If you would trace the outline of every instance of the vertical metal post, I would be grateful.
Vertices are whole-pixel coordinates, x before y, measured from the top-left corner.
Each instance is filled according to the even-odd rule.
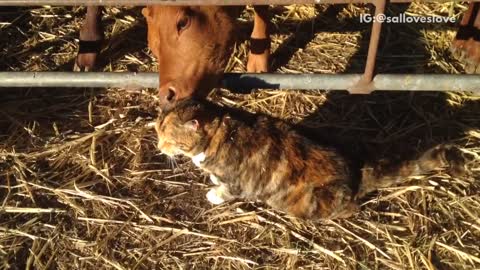
[[[380,41],[381,29],[383,20],[379,20],[384,17],[386,2],[386,0],[377,0],[372,3],[375,5],[375,17],[373,22],[372,27],[369,45],[367,59],[364,73],[361,80],[355,85],[349,89],[348,89],[350,93],[355,94],[369,94],[374,90],[372,82],[375,70],[375,64],[379,41]]]

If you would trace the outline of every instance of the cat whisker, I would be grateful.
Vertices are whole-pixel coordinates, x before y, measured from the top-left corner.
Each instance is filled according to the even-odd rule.
[[[178,168],[178,164],[175,158],[175,157],[168,156],[168,158],[170,165],[171,169],[174,170]]]

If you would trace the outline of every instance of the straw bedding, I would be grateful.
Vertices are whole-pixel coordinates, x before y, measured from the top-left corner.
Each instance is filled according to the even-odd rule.
[[[294,219],[260,205],[238,202],[212,207],[204,197],[209,185],[209,179],[184,158],[168,159],[155,149],[155,134],[149,125],[157,115],[155,90],[121,89],[1,89],[0,110],[0,268],[8,269],[480,269],[480,183],[478,179],[478,162],[473,164],[471,177],[453,178],[441,171],[430,175],[414,177],[402,186],[383,189],[369,197],[363,204],[363,211],[351,219],[316,223]],[[451,142],[473,152],[480,151],[480,99],[468,93],[444,93],[380,92],[365,96],[351,96],[344,92],[255,90],[250,94],[240,94],[218,89],[209,98],[230,107],[240,107],[251,112],[260,112],[314,128],[339,138],[347,138],[353,149],[361,144],[388,159],[394,159],[438,143]],[[274,7],[273,71],[288,73],[360,73],[365,62],[370,26],[358,23],[358,16],[370,8],[363,5],[321,6],[292,6]],[[0,13],[0,71],[35,71],[70,70],[76,50],[76,37],[85,8],[34,7],[30,8],[1,8]],[[378,71],[384,73],[464,73],[464,65],[452,57],[448,49],[456,31],[454,25],[444,24],[385,25],[378,60]],[[103,71],[155,71],[157,63],[146,47],[146,29],[139,8],[107,8],[105,19],[108,45],[101,55]],[[392,7],[389,12],[423,16],[438,15],[459,17],[466,9],[466,3],[415,4]],[[245,42],[238,42],[227,71],[244,72],[247,52]],[[240,19],[240,40],[247,38],[252,16],[249,8]]]

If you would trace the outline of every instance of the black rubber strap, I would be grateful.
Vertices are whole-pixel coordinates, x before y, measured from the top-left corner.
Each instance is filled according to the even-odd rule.
[[[467,40],[475,36],[478,31],[479,30],[474,27],[474,23],[477,16],[480,16],[479,12],[480,8],[480,3],[474,3],[473,5],[473,9],[471,13],[470,17],[466,25],[460,25],[459,29],[457,32],[455,39],[458,40]]]
[[[476,2],[473,7],[472,13],[469,19],[468,25],[473,25],[476,19],[476,18],[479,14],[478,15],[480,8],[480,3]]]
[[[466,26],[460,26],[455,38],[457,40],[467,40],[471,38],[474,34],[476,29],[472,26],[468,25]]]
[[[252,54],[262,54],[268,49],[270,49],[271,40],[269,38],[259,39],[254,38],[250,38],[250,50]]]
[[[475,41],[480,42],[480,31],[479,29],[475,29],[474,31],[473,38]]]
[[[90,41],[86,41],[80,40],[79,43],[79,54],[90,53],[96,53],[98,54],[101,50],[103,41],[102,40]]]

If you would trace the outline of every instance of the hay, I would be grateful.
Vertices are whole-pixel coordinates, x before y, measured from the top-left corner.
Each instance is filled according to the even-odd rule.
[[[0,268],[9,269],[365,269],[480,269],[480,201],[477,162],[471,177],[453,178],[441,171],[427,176],[416,177],[404,185],[381,190],[364,201],[364,211],[348,220],[315,223],[295,219],[261,206],[238,202],[213,207],[203,198],[209,185],[209,179],[182,157],[171,161],[155,150],[155,135],[149,124],[156,118],[156,91],[138,91],[126,89],[2,89],[0,106]],[[452,142],[477,154],[480,150],[480,106],[478,98],[464,93],[377,93],[367,96],[353,96],[340,92],[311,91],[307,92],[258,90],[246,96],[218,89],[211,96],[212,100],[233,107],[241,107],[252,112],[262,112],[291,122],[309,126],[339,138],[355,138],[352,148],[361,142],[386,158],[396,158],[407,152],[417,152],[435,143]],[[368,26],[358,24],[358,15],[370,7],[361,5],[321,6],[291,6],[274,8],[274,71],[293,73],[324,72],[361,72],[368,42]],[[0,12],[0,70],[69,70],[75,53],[75,39],[84,8],[37,7],[33,8],[3,8]],[[380,72],[452,73],[463,72],[464,66],[453,58],[447,50],[456,30],[451,25],[386,25],[378,62]],[[145,29],[138,8],[108,8],[106,17],[109,45],[102,53],[106,71],[133,70],[156,70],[155,61],[146,48]],[[460,16],[466,4],[412,4],[408,9],[409,14]],[[227,70],[245,71],[246,45],[240,43]],[[247,38],[251,15],[247,11],[239,21],[243,30],[241,38]]]

